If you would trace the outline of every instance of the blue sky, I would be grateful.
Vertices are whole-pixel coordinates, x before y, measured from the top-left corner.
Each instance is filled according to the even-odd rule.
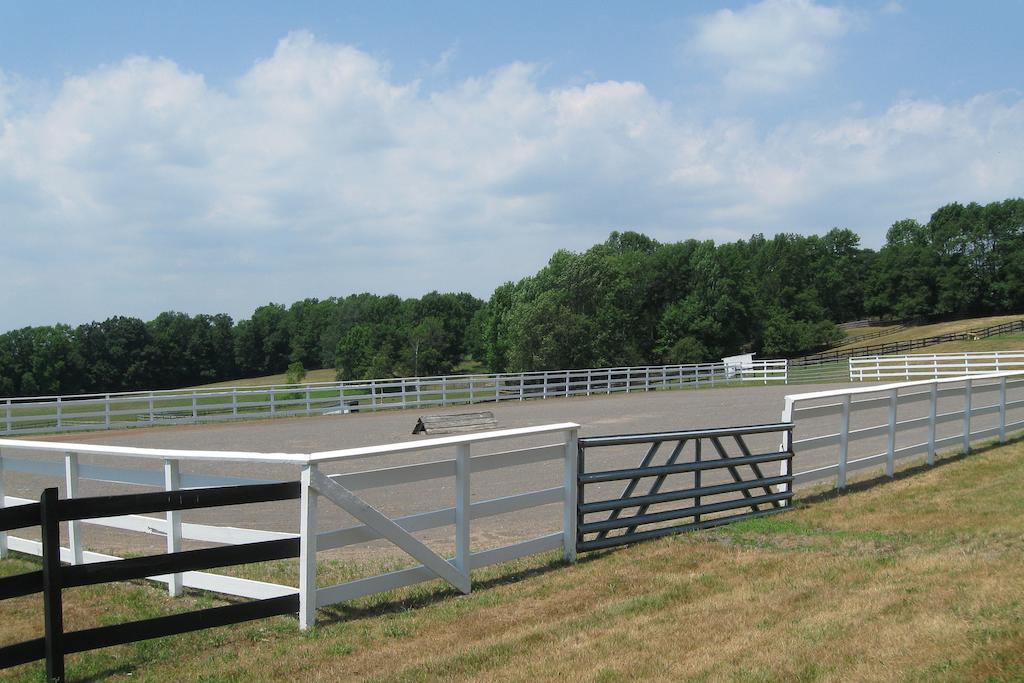
[[[663,240],[744,238],[755,232],[823,232],[833,226],[851,227],[872,247],[881,246],[887,226],[903,217],[921,218],[948,201],[989,201],[1020,195],[1024,173],[1024,49],[1013,31],[1024,20],[1024,2],[826,2],[768,0],[743,3],[318,3],[0,2],[0,266],[7,275],[0,327],[86,321],[123,313],[149,319],[162,310],[229,313],[240,319],[261,303],[369,291],[414,296],[435,289],[488,295],[497,284],[535,272],[557,248],[584,249],[616,229],[636,228]]]

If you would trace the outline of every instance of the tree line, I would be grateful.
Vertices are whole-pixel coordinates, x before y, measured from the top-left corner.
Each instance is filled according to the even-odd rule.
[[[432,292],[418,299],[360,294],[323,300],[307,299],[287,306],[273,303],[256,308],[251,318],[233,323],[231,316],[166,312],[147,322],[123,315],[74,327],[64,325],[29,327],[0,334],[0,396],[110,392],[180,387],[278,373],[297,363],[305,368],[337,368],[340,378],[449,373],[464,357],[466,331],[483,302],[471,295]]]
[[[0,395],[9,396],[170,388],[284,372],[288,367],[335,368],[340,379],[450,373],[468,356],[494,372],[708,361],[737,352],[756,352],[765,357],[790,356],[819,349],[841,337],[835,323],[869,316],[899,318],[1024,311],[1024,198],[986,204],[949,204],[936,211],[925,225],[911,219],[895,222],[881,250],[864,249],[854,231],[837,227],[822,235],[779,234],[720,244],[696,239],[664,244],[634,231],[613,232],[606,241],[581,253],[559,250],[537,274],[499,286],[486,303],[466,293],[429,293],[418,299],[365,293],[323,300],[308,299],[286,306],[273,303],[257,308],[249,319],[234,322],[229,316],[164,312],[149,322],[121,316],[73,327],[62,325],[23,328],[0,335]]]

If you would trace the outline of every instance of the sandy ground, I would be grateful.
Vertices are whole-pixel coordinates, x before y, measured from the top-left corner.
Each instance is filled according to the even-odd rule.
[[[429,411],[442,414],[492,409],[502,429],[565,422],[578,422],[581,436],[682,430],[778,422],[786,395],[848,386],[767,386],[658,392],[541,400]],[[242,423],[164,427],[43,437],[47,440],[112,445],[185,449],[304,453],[425,439],[411,434],[416,418],[428,411],[401,411],[255,421]],[[561,527],[561,505],[550,505],[473,522],[473,551],[558,531]],[[393,518],[455,505],[453,480],[438,480],[359,492],[361,497]],[[474,475],[471,488],[474,502],[561,485],[563,470],[560,461],[510,468]],[[282,503],[185,512],[183,521],[293,532],[298,530],[299,511],[296,500]],[[130,552],[160,551],[164,538],[91,526],[85,527],[85,547],[99,551]],[[271,480],[296,480],[299,467],[208,462],[183,465],[183,472],[214,473]],[[451,448],[323,466],[325,473],[359,471],[453,457]],[[645,444],[587,452],[587,470],[636,466],[645,455]],[[35,499],[43,487],[58,485],[56,480],[7,472],[7,495]],[[334,551],[344,557],[361,560],[391,557],[395,551],[389,543],[377,542]],[[355,521],[326,501],[320,505],[318,524],[321,531],[353,525]],[[159,461],[81,455],[81,462],[144,469],[160,469]],[[554,442],[550,436],[477,445],[474,455]],[[797,472],[836,461],[834,448],[798,453]],[[797,438],[839,430],[835,419],[814,418],[799,422]],[[451,550],[454,533],[451,527],[416,534],[436,550]],[[81,495],[135,492],[146,489],[83,480]],[[886,437],[871,437],[851,446],[851,456],[885,451]],[[889,414],[885,409],[859,412],[852,427],[884,423]],[[748,445],[757,453],[778,450],[778,434],[751,438]],[[5,449],[6,456],[58,460],[61,456]],[[926,402],[901,411],[899,420],[926,414]],[[900,436],[898,447],[923,440],[921,429]],[[589,499],[615,496],[616,484],[588,493]],[[941,410],[954,410],[963,399],[951,398],[943,401]],[[942,424],[940,435],[955,433],[962,424]],[[974,429],[992,424],[995,416],[976,418]],[[704,484],[719,483],[726,474],[704,478]],[[661,463],[671,450],[668,446],[658,456]],[[986,397],[979,405],[988,405],[996,399]],[[778,473],[774,464],[764,474]]]

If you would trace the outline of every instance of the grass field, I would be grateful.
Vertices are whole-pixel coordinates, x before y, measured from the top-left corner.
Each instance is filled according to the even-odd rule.
[[[1024,679],[1024,497],[1024,441],[1003,447],[979,449],[969,456],[947,458],[938,468],[902,470],[895,482],[859,484],[844,495],[804,494],[793,512],[705,532],[693,533],[583,557],[578,565],[569,567],[551,554],[474,573],[475,593],[463,597],[435,583],[320,611],[317,629],[300,634],[293,619],[279,618],[72,656],[67,661],[71,679],[244,681],[251,680],[565,680],[836,680],[1004,681]],[[174,602],[149,584],[127,583],[66,591],[66,620],[72,629],[217,604],[217,599],[193,593]],[[40,601],[33,596],[4,603],[3,643],[39,635]],[[291,574],[285,564],[246,567],[246,575],[280,580]],[[33,560],[13,559],[0,563],[0,573],[7,575],[39,567]],[[42,680],[40,665],[5,672],[13,680]],[[324,575],[346,574],[353,568],[325,562]]]
[[[975,352],[1006,351],[1024,351],[1024,333],[1014,333],[978,340],[954,342],[936,345],[927,349],[927,353],[952,353]]]
[[[238,379],[201,385],[189,388],[203,389],[210,388],[264,386],[280,385],[287,384],[288,380],[285,373],[252,378]],[[319,369],[308,371],[301,383],[337,382],[336,370],[332,369]]]
[[[201,385],[192,388],[202,389],[209,388],[236,387],[265,386],[286,384],[288,380],[285,373],[259,377],[233,380]],[[337,373],[335,369],[328,368],[308,371],[301,383],[337,382]],[[468,359],[452,370],[454,374],[475,374],[488,372],[483,365],[475,361]]]
[[[929,337],[981,328],[1024,319],[1024,315],[1018,315],[999,316],[968,319],[936,324],[915,326],[899,329],[890,334],[835,347],[829,351],[846,351],[875,345]],[[932,347],[928,347],[928,352],[932,352]]]

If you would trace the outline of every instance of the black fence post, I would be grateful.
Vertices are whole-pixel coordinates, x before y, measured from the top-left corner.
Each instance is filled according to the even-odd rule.
[[[582,482],[582,477],[585,473],[585,446],[578,444],[577,451],[577,474],[576,489],[577,493],[576,516],[577,520],[576,529],[576,549],[579,550],[584,540],[584,535],[580,530],[581,526],[584,522],[584,514],[582,513],[581,506],[585,501],[585,487]]]
[[[44,647],[46,666],[46,676],[48,681],[63,682],[65,673],[64,668],[62,602],[59,522],[58,508],[58,488],[47,488],[42,494],[40,500],[40,515],[43,565]]]

